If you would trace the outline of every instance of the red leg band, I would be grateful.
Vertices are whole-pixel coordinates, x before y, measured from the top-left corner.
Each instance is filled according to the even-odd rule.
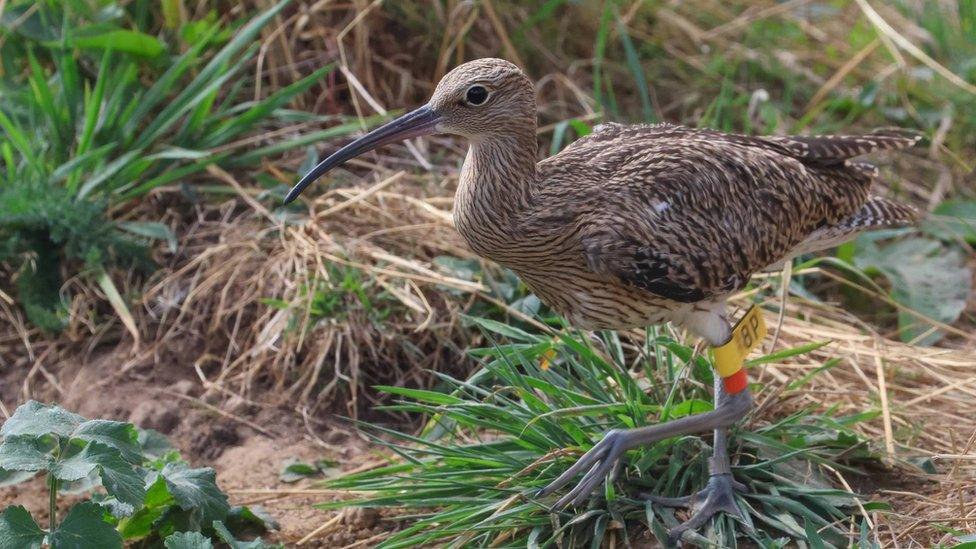
[[[723,378],[723,383],[726,393],[732,395],[739,393],[746,389],[748,385],[748,380],[746,370],[743,368],[730,376]]]

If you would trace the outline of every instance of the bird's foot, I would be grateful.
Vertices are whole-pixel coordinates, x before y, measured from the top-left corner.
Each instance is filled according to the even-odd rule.
[[[725,429],[747,412],[752,403],[748,389],[719,401],[718,406],[712,411],[684,417],[663,423],[636,428],[610,431],[575,463],[544,488],[537,493],[537,497],[545,497],[569,484],[579,475],[583,475],[578,483],[552,506],[552,511],[557,512],[569,506],[581,505],[605,480],[613,481],[621,467],[621,458],[631,449],[652,444],[668,438],[715,429]]]
[[[713,516],[721,511],[741,519],[743,514],[735,501],[735,493],[744,493],[748,491],[746,486],[734,480],[729,473],[711,475],[705,488],[696,493],[689,496],[674,498],[664,497],[643,493],[638,496],[655,504],[668,507],[684,507],[693,510],[690,518],[668,532],[668,546],[678,546],[684,532],[696,530],[702,526]]]
[[[537,497],[545,497],[571,482],[575,476],[584,471],[586,472],[576,486],[554,504],[550,510],[557,512],[569,506],[581,505],[605,479],[612,481],[620,469],[620,459],[629,447],[634,446],[630,442],[631,432],[623,430],[612,430],[607,433],[604,438],[583,455],[577,462],[548,485],[537,493]]]

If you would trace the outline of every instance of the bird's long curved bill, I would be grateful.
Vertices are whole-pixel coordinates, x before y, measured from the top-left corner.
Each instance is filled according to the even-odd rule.
[[[285,205],[295,200],[308,185],[335,167],[366,152],[387,144],[427,134],[434,133],[436,125],[441,121],[441,116],[427,104],[386,124],[374,130],[346,145],[322,161],[303,177],[289,192],[284,201]]]

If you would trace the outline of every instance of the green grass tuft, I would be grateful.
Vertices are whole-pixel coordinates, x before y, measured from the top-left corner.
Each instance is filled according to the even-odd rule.
[[[386,409],[429,416],[426,430],[416,436],[374,425],[361,425],[375,440],[402,458],[389,466],[328,481],[328,487],[352,490],[356,499],[322,505],[325,509],[349,506],[403,508],[404,528],[384,540],[382,548],[445,544],[449,546],[598,546],[608,536],[627,544],[648,533],[663,543],[667,530],[682,521],[673,510],[648,504],[635,495],[641,490],[667,496],[686,495],[703,487],[708,477],[709,445],[697,436],[679,437],[628,453],[618,480],[595,494],[583,508],[551,515],[548,508],[558,495],[538,501],[533,494],[554,479],[609,430],[638,427],[711,409],[711,369],[707,360],[673,339],[650,332],[645,349],[630,361],[624,344],[615,333],[604,333],[593,340],[567,332],[553,338],[478,319],[481,329],[502,336],[505,342],[471,352],[483,359],[483,367],[465,381],[437,374],[444,384],[444,393],[386,386],[381,389],[401,399]],[[730,447],[735,478],[749,487],[750,493],[737,499],[746,516],[745,522],[722,516],[697,534],[686,534],[685,540],[701,545],[733,546],[740,537],[769,548],[804,542],[814,546],[850,546],[868,534],[858,515],[857,496],[835,488],[827,474],[830,469],[852,471],[856,464],[877,458],[867,443],[853,432],[851,425],[870,416],[838,417],[801,411],[770,425],[733,430]],[[878,509],[882,504],[863,503],[863,507]]]
[[[64,328],[68,313],[61,294],[63,276],[147,263],[146,239],[162,239],[175,249],[175,237],[167,226],[156,222],[120,224],[110,220],[108,210],[131,202],[162,186],[191,183],[211,166],[254,166],[267,154],[305,146],[307,140],[291,139],[239,155],[247,145],[235,140],[294,116],[285,109],[292,100],[320,81],[333,67],[328,65],[257,100],[240,100],[241,84],[251,81],[245,71],[259,47],[255,42],[261,31],[290,1],[284,0],[254,17],[231,37],[222,23],[211,18],[192,22],[193,39],[180,54],[180,41],[165,44],[135,28],[126,30],[105,23],[106,34],[90,34],[89,15],[56,3],[41,3],[29,13],[20,2],[11,7],[24,18],[14,30],[0,29],[0,42],[7,41],[2,68],[8,77],[0,81],[0,233],[0,261],[8,262],[17,274],[18,300],[32,323],[52,333]],[[52,35],[29,32],[35,28],[49,30]],[[148,56],[155,63],[148,77]]]

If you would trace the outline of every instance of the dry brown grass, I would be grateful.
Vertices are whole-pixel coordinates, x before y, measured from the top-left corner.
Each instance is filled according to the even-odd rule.
[[[309,410],[362,411],[375,398],[366,388],[375,383],[430,386],[425,369],[462,373],[472,366],[462,353],[480,337],[462,326],[460,316],[479,300],[506,310],[491,294],[486,281],[461,280],[437,268],[432,259],[442,255],[473,259],[454,232],[450,219],[451,199],[463,151],[461,143],[440,138],[391,148],[351,163],[347,170],[367,176],[365,181],[343,174],[307,194],[307,216],[298,219],[273,212],[275,202],[261,199],[250,174],[212,174],[238,190],[238,199],[219,205],[177,207],[176,189],[160,189],[130,215],[160,218],[179,228],[180,251],[160,258],[164,267],[147,285],[139,306],[132,308],[143,340],[137,348],[116,323],[104,322],[104,297],[78,283],[70,328],[57,342],[30,330],[9,297],[0,293],[0,354],[7,367],[27,369],[22,395],[41,382],[57,388],[57,364],[120,341],[133,349],[121,373],[171,361],[196,372],[207,391]],[[864,434],[884,447],[908,488],[879,490],[896,505],[892,514],[871,513],[883,525],[880,543],[891,547],[928,546],[944,536],[933,523],[971,531],[976,523],[976,342],[968,320],[956,326],[942,347],[921,348],[894,341],[887,331],[834,305],[791,298],[782,305],[777,273],[761,284],[777,349],[828,339],[832,344],[803,356],[767,366],[755,375],[767,385],[758,397],[758,417],[771,418],[795,408],[835,406],[850,413],[879,408],[880,416],[860,425]],[[513,33],[532,13],[508,1],[386,5],[365,1],[300,1],[267,32],[259,63],[262,76],[254,86],[256,96],[286,84],[325,62],[338,61],[339,69],[295,107],[321,112],[366,116],[420,103],[440,76],[460,60],[489,55],[520,57],[539,85],[541,140],[547,142],[554,122],[571,117],[594,118],[592,43],[602,11],[587,3],[514,39]],[[803,48],[758,50],[743,43],[751,24],[769,18],[790,17],[808,1],[721,3],[697,0],[651,7],[635,2],[620,11],[633,37],[659,46],[663,57],[649,75],[654,111],[659,118],[696,123],[721,85],[707,66],[717,48],[730,57],[780,69],[817,92],[793,111],[780,113],[779,131],[789,130],[800,120],[818,121],[826,97],[852,94],[865,79],[896,87],[911,67],[928,62],[887,50],[898,36],[919,40],[919,27],[892,10],[875,6],[896,32],[854,49],[843,36],[862,14],[853,2],[827,27],[799,25],[805,36]],[[931,147],[898,159],[883,171],[902,197],[928,209],[946,197],[972,194],[974,152],[956,147],[967,138],[953,135],[951,117],[931,139]],[[336,265],[362,273],[368,295],[389,307],[389,316],[379,323],[347,292],[342,298],[344,316],[316,319],[309,314],[309,285],[341,286]],[[269,159],[264,171],[286,184],[291,183],[298,158]],[[908,455],[928,456],[940,466],[940,474],[930,476],[896,463]],[[600,69],[622,90],[630,78],[622,61],[603,61]],[[786,386],[835,356],[843,361],[795,391]],[[620,112],[640,112],[638,100],[621,93]],[[828,291],[847,282],[835,273],[822,272]],[[748,95],[757,90],[750,82],[735,82],[735,92]],[[265,297],[291,304],[285,310],[266,305]],[[308,131],[308,125],[297,125],[277,135]],[[837,55],[823,55],[827,45],[841,49]]]

